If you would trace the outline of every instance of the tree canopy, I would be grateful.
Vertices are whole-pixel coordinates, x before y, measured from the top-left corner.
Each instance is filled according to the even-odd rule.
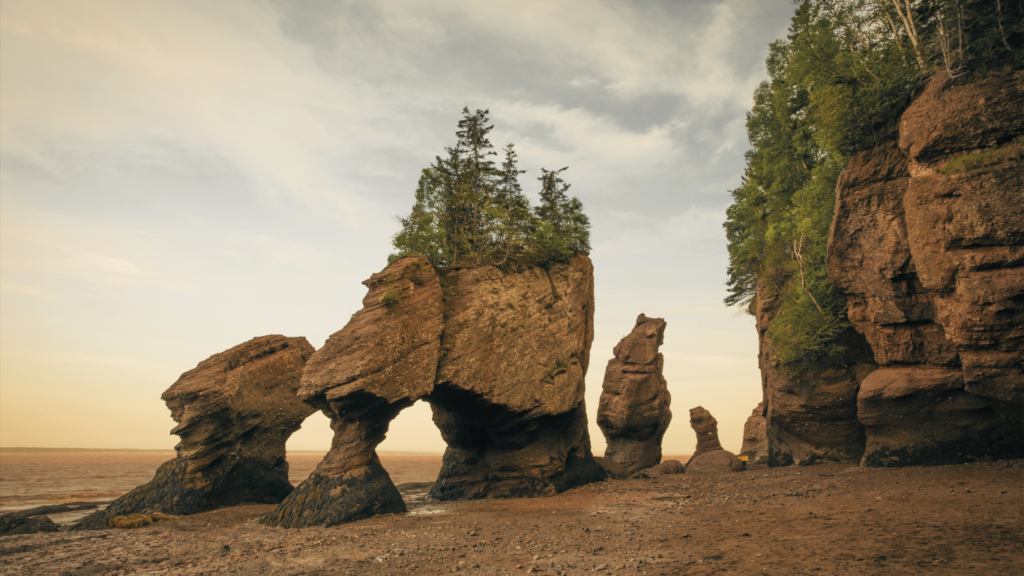
[[[1024,2],[1004,0],[800,0],[786,39],[772,43],[766,63],[770,79],[757,87],[746,124],[751,145],[741,186],[732,191],[733,200],[724,225],[729,244],[728,305],[747,304],[756,296],[759,283],[782,302],[769,332],[780,366],[790,371],[839,361],[844,352],[840,337],[848,328],[845,299],[827,280],[826,246],[834,209],[836,181],[855,151],[894,139],[899,116],[909,101],[912,91],[938,69],[955,78],[1024,66],[1020,48],[1024,39]]]
[[[566,194],[570,186],[561,176],[567,167],[553,171],[542,168],[539,206],[532,208],[518,180],[525,171],[520,169],[514,143],[509,143],[504,147],[500,166],[492,159],[498,155],[488,137],[493,126],[489,124],[488,110],[464,110],[456,132],[457,141],[453,147],[445,147],[445,156],[437,156],[434,163],[421,172],[411,213],[400,220],[401,230],[392,238],[395,251],[388,260],[414,254],[426,256],[436,268],[443,269],[459,265],[498,264],[541,265],[565,260],[576,253],[589,253],[589,221],[579,200]]]

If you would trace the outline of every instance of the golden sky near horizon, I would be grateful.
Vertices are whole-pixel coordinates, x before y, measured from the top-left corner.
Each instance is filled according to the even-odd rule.
[[[535,197],[540,168],[570,166],[565,175],[591,218],[596,300],[596,332],[586,394],[595,453],[603,453],[604,440],[594,421],[605,364],[640,312],[669,321],[663,351],[675,418],[663,443],[666,454],[688,454],[695,443],[687,409],[701,404],[717,417],[724,447],[739,450],[743,423],[761,397],[753,318],[723,305],[727,259],[722,221],[743,169],[747,144],[743,122],[771,40],[784,35],[793,7],[787,0],[739,0],[659,2],[526,2],[515,5],[469,1],[342,3],[251,1],[4,1],[0,6],[0,447],[173,448],[172,421],[159,396],[182,373],[214,353],[263,334],[303,335],[317,348],[359,308],[365,279],[385,265],[397,215],[409,211],[419,171],[452,143],[461,107],[490,108],[496,147],[514,140],[524,166],[523,187]],[[421,402],[399,415],[380,450],[441,452],[445,446]],[[325,449],[331,440],[326,418],[317,413],[288,443],[291,449]]]

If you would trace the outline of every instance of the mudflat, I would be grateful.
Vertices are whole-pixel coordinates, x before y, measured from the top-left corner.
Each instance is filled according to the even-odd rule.
[[[410,500],[408,514],[378,517],[334,527],[291,530],[264,527],[254,520],[273,506],[245,505],[199,514],[134,530],[47,533],[0,538],[0,574],[370,574],[594,574],[900,574],[1024,574],[1024,460],[952,466],[873,469],[834,465],[750,470],[722,475],[682,474],[595,483],[551,497],[438,503]]]

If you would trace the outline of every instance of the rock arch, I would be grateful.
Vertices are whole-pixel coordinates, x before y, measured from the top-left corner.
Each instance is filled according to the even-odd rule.
[[[431,404],[434,421],[448,445],[440,475],[430,494],[435,499],[501,498],[550,494],[604,477],[592,457],[583,400],[584,382],[593,334],[593,279],[591,262],[584,256],[574,256],[568,263],[507,273],[490,266],[453,270],[441,279],[424,257],[401,258],[363,283],[369,288],[361,310],[309,359],[298,396],[332,418],[333,447],[311,476],[260,522],[274,526],[295,527],[338,524],[379,514],[405,512],[405,505],[375,453],[391,422],[401,410],[422,398]]]

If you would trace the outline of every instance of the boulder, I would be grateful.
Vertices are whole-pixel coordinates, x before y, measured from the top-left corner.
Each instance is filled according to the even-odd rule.
[[[396,261],[364,282],[369,289],[361,309],[310,358],[303,376],[299,397],[329,417],[334,435],[330,451],[306,480],[274,510],[260,518],[260,523],[288,528],[335,525],[380,514],[405,512],[403,499],[379,461],[375,448],[384,438],[390,423],[400,411],[432,391],[440,349],[443,320],[440,281],[429,263],[424,257],[406,257]]]
[[[1014,74],[994,76],[958,87],[941,74],[934,77],[901,117],[899,141],[855,154],[837,184],[835,214],[829,241],[829,280],[847,295],[849,321],[867,339],[882,370],[863,381],[858,397],[858,415],[867,432],[864,465],[900,465],[963,462],[983,457],[1024,457],[1024,268],[1024,206],[1020,192],[1024,187],[1024,145],[1018,140],[1024,129],[1020,108],[1024,90]],[[945,426],[940,425],[944,414],[956,416]]]
[[[670,475],[683,473],[685,468],[681,462],[677,460],[666,460],[656,467],[661,474]]]
[[[744,463],[737,458],[733,453],[723,450],[713,450],[715,451],[705,452],[692,458],[686,463],[685,472],[688,474],[715,474],[739,472],[745,469]]]
[[[665,321],[640,314],[631,333],[622,339],[614,349],[614,358],[609,361],[605,373],[597,420],[607,442],[605,458],[619,463],[625,475],[654,466],[661,461],[663,437],[671,420],[670,403],[671,399],[663,373],[664,357],[657,351],[664,341]]]
[[[288,438],[314,410],[296,396],[303,370],[314,349],[304,338],[272,335],[253,339],[203,361],[194,369],[184,373],[162,396],[178,425],[170,432],[182,438],[176,447],[177,457],[161,466],[152,481],[113,501],[106,509],[87,516],[73,526],[73,530],[106,528],[109,518],[123,515],[160,513],[174,515],[186,515],[245,502],[275,504],[282,501],[292,491],[285,454],[285,444]]]

